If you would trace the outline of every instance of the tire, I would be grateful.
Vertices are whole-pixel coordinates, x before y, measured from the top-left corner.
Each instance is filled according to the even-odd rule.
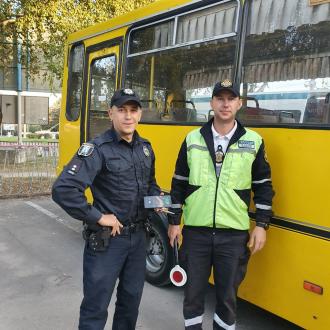
[[[146,280],[151,284],[158,286],[162,286],[167,285],[171,282],[169,277],[170,271],[174,265],[174,259],[173,250],[169,243],[167,232],[167,224],[161,219],[159,215],[154,214],[150,220],[151,228],[149,233],[147,237],[147,245],[146,268]]]

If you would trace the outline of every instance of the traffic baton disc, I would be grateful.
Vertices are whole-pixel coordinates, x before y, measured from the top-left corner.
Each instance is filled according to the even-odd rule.
[[[175,265],[172,269],[170,273],[170,279],[173,285],[180,287],[184,285],[185,284],[187,280],[187,276],[185,270],[178,265]]]

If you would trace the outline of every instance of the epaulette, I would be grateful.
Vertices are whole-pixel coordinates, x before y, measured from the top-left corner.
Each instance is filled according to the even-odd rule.
[[[140,137],[139,138],[142,143],[146,143],[150,145],[151,145],[150,141],[144,138]]]
[[[104,133],[96,137],[93,141],[94,144],[99,147],[100,146],[103,144],[111,142],[113,142],[113,138],[107,134]]]

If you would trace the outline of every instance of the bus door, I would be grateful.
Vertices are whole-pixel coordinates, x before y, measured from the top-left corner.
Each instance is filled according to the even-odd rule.
[[[87,57],[88,59],[88,76],[86,104],[85,122],[82,126],[82,130],[85,132],[84,137],[86,141],[91,139],[103,132],[111,126],[107,111],[109,107],[111,97],[113,93],[118,87],[119,81],[120,45],[118,45],[90,51]]]

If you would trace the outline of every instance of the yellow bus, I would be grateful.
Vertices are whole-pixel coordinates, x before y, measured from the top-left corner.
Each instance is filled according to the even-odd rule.
[[[267,245],[261,252],[251,258],[247,276],[239,290],[240,297],[304,328],[322,330],[330,329],[330,195],[328,191],[330,184],[330,1],[326,0],[192,0],[159,0],[146,7],[72,34],[68,37],[63,85],[63,101],[60,118],[60,156],[58,171],[62,170],[82,142],[88,141],[109,127],[107,112],[108,99],[116,88],[124,87],[131,88],[138,92],[144,103],[143,118],[138,130],[140,134],[150,140],[155,150],[157,180],[165,192],[169,191],[178,150],[186,134],[212,118],[209,103],[212,87],[216,82],[228,78],[240,83],[243,103],[238,120],[257,131],[264,137],[276,195],[274,199],[274,214],[268,235]],[[152,284],[166,285],[173,258],[166,235],[166,217],[153,214],[151,218],[153,229],[148,243],[147,278]],[[253,224],[254,212],[251,207],[251,219]]]

